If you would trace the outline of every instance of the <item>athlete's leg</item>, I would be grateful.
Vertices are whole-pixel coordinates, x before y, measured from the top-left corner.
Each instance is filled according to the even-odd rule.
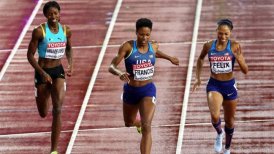
[[[236,99],[234,100],[225,100],[223,104],[224,112],[225,129],[226,135],[226,143],[225,148],[228,149],[229,149],[231,144],[232,138],[234,131],[234,125],[236,109],[237,104],[237,100]]]
[[[39,113],[39,115],[43,118],[45,118],[47,116],[49,108],[49,100],[50,96],[51,86],[52,85],[44,83],[42,84],[38,84],[35,86],[36,90],[35,95],[36,99],[36,103]]]
[[[141,124],[139,119],[136,119],[136,116],[138,111],[139,105],[134,105],[128,104],[124,102],[123,105],[123,114],[125,126],[128,127],[135,126],[140,127]]]
[[[223,102],[223,97],[219,92],[213,91],[211,91],[207,93],[208,104],[211,116],[212,124],[216,131],[218,135],[217,136],[214,143],[214,150],[219,153],[220,152],[222,151],[222,142],[224,134],[221,127],[220,112],[221,107]]]
[[[222,131],[221,127],[220,112],[223,101],[223,97],[219,92],[213,91],[211,91],[207,93],[207,97],[209,110],[210,111],[211,119],[213,126],[216,130],[219,135]]]
[[[140,111],[141,118],[142,132],[142,136],[140,148],[141,150],[141,154],[150,154],[152,143],[151,126],[151,125],[155,110],[155,98],[149,97],[144,97],[140,103],[139,111]]]
[[[57,147],[60,135],[61,129],[61,110],[65,93],[65,89],[64,85],[65,79],[61,78],[58,78],[53,81],[53,82],[51,94],[53,108],[52,112],[53,118],[52,125],[51,144],[51,151],[57,151]]]

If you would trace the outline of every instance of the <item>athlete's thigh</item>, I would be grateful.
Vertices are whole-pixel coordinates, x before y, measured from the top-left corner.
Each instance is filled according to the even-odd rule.
[[[53,100],[53,105],[55,105],[57,103],[62,103],[63,99],[64,99],[66,86],[65,83],[65,79],[61,78],[58,78],[54,80],[53,83],[51,92],[52,102]]]
[[[138,110],[138,105],[128,104],[124,102],[123,105],[123,115],[125,123],[133,123],[135,121]]]
[[[47,84],[37,84],[39,85],[35,85],[35,93],[36,101],[37,105],[45,105],[47,104],[51,94],[51,86]]]
[[[207,94],[208,106],[211,114],[220,115],[220,111],[223,101],[223,97],[219,92],[215,91],[209,91]]]
[[[151,124],[154,114],[155,110],[155,98],[153,97],[145,97],[141,100],[139,109],[141,118],[142,125],[144,123]]]

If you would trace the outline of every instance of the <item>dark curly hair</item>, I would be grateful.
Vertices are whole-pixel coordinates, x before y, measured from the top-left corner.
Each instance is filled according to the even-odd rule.
[[[45,17],[48,11],[51,7],[57,8],[60,13],[60,11],[61,9],[59,4],[55,1],[50,1],[46,3],[45,4],[43,8],[43,13]]]
[[[136,23],[136,32],[140,29],[138,28],[146,27],[150,28],[152,31],[152,26],[153,24],[151,20],[146,18],[141,18],[137,20]]]
[[[233,28],[233,24],[231,20],[227,19],[221,19],[217,22],[218,28],[223,25],[227,25],[230,29],[231,31]]]

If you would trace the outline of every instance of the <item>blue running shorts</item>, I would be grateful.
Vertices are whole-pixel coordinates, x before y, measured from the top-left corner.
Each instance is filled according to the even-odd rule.
[[[134,105],[138,104],[144,97],[152,97],[152,101],[155,105],[156,101],[156,88],[153,82],[147,84],[146,85],[141,87],[137,87],[131,86],[127,83],[124,84],[122,97],[121,97],[124,103]]]
[[[232,100],[236,99],[238,95],[237,93],[237,89],[235,79],[233,79],[226,81],[220,81],[213,78],[210,78],[207,85],[206,89],[207,93],[211,91],[216,91],[218,92],[223,96],[224,100]]]

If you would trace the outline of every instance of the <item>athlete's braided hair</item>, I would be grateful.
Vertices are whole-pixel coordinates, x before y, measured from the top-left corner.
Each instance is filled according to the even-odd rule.
[[[151,20],[147,18],[141,18],[137,20],[136,23],[136,32],[140,29],[138,28],[146,27],[150,28],[152,31],[152,26],[153,24]]]
[[[60,11],[61,9],[59,4],[55,1],[50,1],[46,3],[43,8],[43,13],[45,17],[48,11],[51,7],[57,8],[60,13]]]
[[[223,25],[227,25],[230,29],[231,31],[233,28],[233,24],[231,20],[227,19],[221,19],[216,23],[218,24],[218,28]]]

